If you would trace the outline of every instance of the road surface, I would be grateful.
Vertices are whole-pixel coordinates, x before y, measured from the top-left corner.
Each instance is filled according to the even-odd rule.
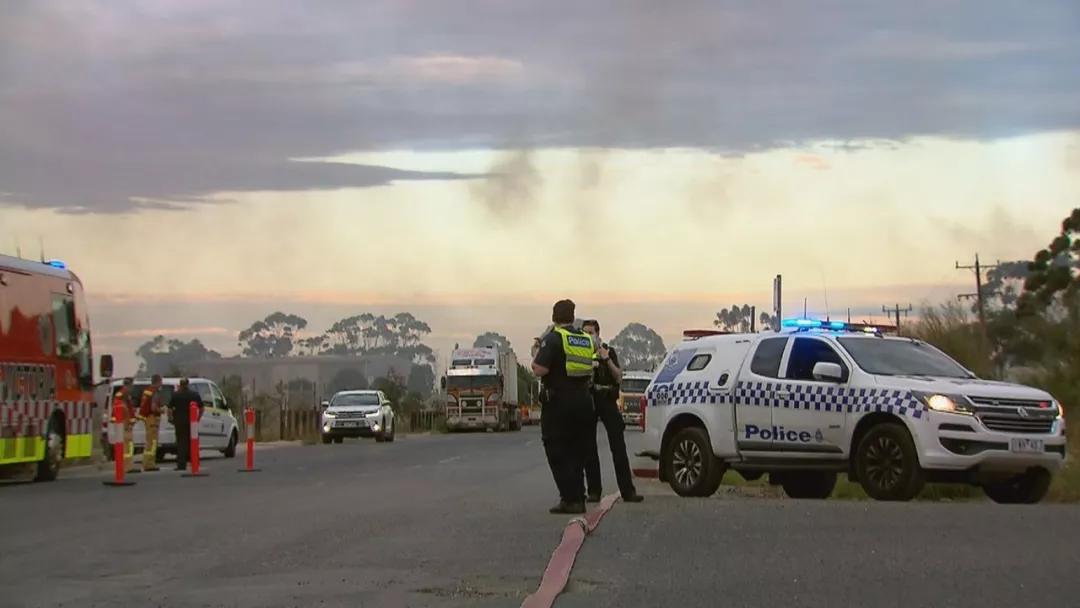
[[[260,474],[237,474],[242,459],[207,458],[208,478],[186,480],[171,470],[137,476],[134,488],[106,488],[99,472],[70,472],[55,483],[0,486],[0,605],[7,606],[463,606],[516,606],[535,588],[568,519],[545,512],[556,497],[535,427],[519,433],[403,436],[391,445],[351,439],[344,444],[278,448],[259,453]],[[675,498],[656,482],[638,482],[648,501],[639,505],[617,504],[583,546],[570,586],[556,606],[996,606],[1080,604],[1076,539],[1080,537],[1080,509],[1054,505],[1009,508],[985,503],[899,504],[794,501],[721,497],[691,500]],[[607,462],[604,478],[614,490]]]

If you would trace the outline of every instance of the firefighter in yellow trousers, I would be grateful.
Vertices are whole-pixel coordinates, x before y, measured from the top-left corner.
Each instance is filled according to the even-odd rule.
[[[123,443],[125,460],[130,461],[133,457],[134,453],[133,436],[133,430],[135,422],[136,410],[132,393],[134,382],[133,378],[125,378],[122,385],[115,395],[116,399],[119,399],[124,407],[125,415],[123,421]]]
[[[162,384],[162,377],[156,373],[152,378],[151,385],[144,390],[141,399],[138,413],[143,422],[145,430],[145,437],[142,462],[143,471],[154,471],[159,470],[156,463],[161,407],[160,391]]]

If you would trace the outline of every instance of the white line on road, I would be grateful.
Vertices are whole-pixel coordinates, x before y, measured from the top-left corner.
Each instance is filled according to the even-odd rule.
[[[445,464],[459,460],[460,460],[461,456],[456,456],[448,458],[439,461],[439,464]]]
[[[525,444],[527,448],[535,445],[539,442],[536,440],[530,440]]]

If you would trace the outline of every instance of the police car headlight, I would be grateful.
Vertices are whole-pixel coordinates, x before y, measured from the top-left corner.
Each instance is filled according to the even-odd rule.
[[[937,393],[912,392],[915,396],[932,410],[945,413],[966,414],[972,414],[974,410],[967,398],[961,395],[952,395]]]

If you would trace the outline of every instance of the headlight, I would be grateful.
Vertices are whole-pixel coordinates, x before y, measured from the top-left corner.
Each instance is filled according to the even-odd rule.
[[[378,410],[374,412],[370,412],[365,415],[370,418],[377,417],[381,414]]]
[[[323,414],[323,418],[326,419],[333,419],[335,418],[335,414],[328,412],[324,412]]]
[[[938,393],[928,393],[913,391],[915,396],[932,410],[945,413],[968,414],[972,414],[974,410],[967,398],[961,395],[950,395]]]
[[[1066,419],[1065,418],[1065,410],[1063,404],[1056,400],[1053,400],[1053,404],[1054,404],[1057,410],[1057,417],[1062,420]]]

